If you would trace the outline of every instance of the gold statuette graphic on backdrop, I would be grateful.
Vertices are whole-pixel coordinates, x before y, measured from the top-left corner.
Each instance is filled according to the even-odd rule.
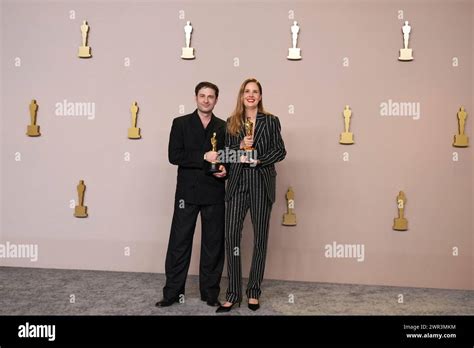
[[[408,23],[408,21],[405,21],[405,23],[402,28],[403,35],[404,41],[404,48],[400,49],[399,60],[402,61],[409,61],[413,60],[412,49],[408,47],[411,29],[411,27]]]
[[[130,111],[131,109],[132,117],[132,127],[128,129],[128,138],[131,139],[141,139],[140,128],[135,127],[137,126],[137,116],[139,108],[138,108],[137,104],[136,100],[132,105]]]
[[[193,59],[195,58],[194,53],[194,49],[190,46],[191,38],[191,34],[193,30],[193,28],[189,20],[187,23],[184,28],[185,34],[185,39],[186,47],[182,47],[182,53],[181,58],[184,59]]]
[[[294,212],[294,193],[291,187],[290,186],[286,194],[287,206],[287,211],[288,212],[283,215],[283,221],[282,225],[287,226],[295,226],[296,224],[296,216]]]
[[[292,48],[289,48],[289,52],[287,58],[287,59],[292,60],[298,60],[302,59],[301,54],[301,49],[296,47],[297,43],[298,35],[300,28],[297,23],[297,21],[294,21],[293,25],[291,26],[292,40]]]
[[[87,46],[88,40],[88,33],[90,28],[86,21],[84,20],[82,26],[81,24],[82,42],[82,46],[79,47],[78,56],[80,58],[89,58],[92,56],[91,53],[91,47]]]
[[[404,216],[405,205],[407,201],[406,197],[403,191],[400,191],[397,197],[398,217],[394,219],[393,230],[401,231],[405,231],[408,230],[408,222],[406,218]]]
[[[467,113],[464,108],[465,107],[461,106],[459,112],[457,113],[459,134],[456,134],[454,137],[453,147],[468,147],[469,139],[467,135],[465,133],[465,126],[467,117]]]
[[[27,131],[26,135],[30,136],[31,137],[36,137],[41,135],[40,133],[40,129],[39,125],[36,125],[37,115],[38,105],[34,99],[30,103],[29,107],[30,117],[31,124],[27,126]]]
[[[79,204],[75,206],[75,209],[74,216],[78,218],[83,218],[88,217],[87,208],[87,206],[84,206],[84,198],[86,187],[84,183],[84,180],[80,180],[78,186],[77,184],[78,200]]]
[[[349,131],[350,124],[350,120],[352,115],[352,112],[348,105],[346,105],[344,111],[343,110],[344,120],[344,132],[340,134],[340,139],[339,143],[342,144],[353,144],[354,142],[353,137],[353,133]]]

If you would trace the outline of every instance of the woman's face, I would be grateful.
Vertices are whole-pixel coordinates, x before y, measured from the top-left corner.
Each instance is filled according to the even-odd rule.
[[[247,83],[244,89],[243,96],[243,101],[244,107],[248,109],[252,109],[257,108],[258,105],[261,99],[262,99],[260,91],[258,86],[257,83],[253,82],[248,82],[250,83]]]

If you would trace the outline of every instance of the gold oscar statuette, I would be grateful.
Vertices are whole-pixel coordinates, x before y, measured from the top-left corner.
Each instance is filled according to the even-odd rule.
[[[394,219],[393,230],[401,231],[405,231],[408,230],[408,222],[406,218],[404,216],[405,205],[407,201],[406,197],[403,191],[400,191],[397,197],[398,217]]]
[[[40,133],[40,129],[39,125],[36,125],[37,115],[38,106],[37,101],[33,99],[30,104],[29,107],[30,115],[30,119],[31,123],[27,127],[27,131],[26,135],[30,136],[31,137],[37,137],[41,135]]]
[[[84,206],[84,198],[86,187],[84,183],[84,180],[80,180],[78,186],[77,184],[78,200],[79,204],[75,206],[75,209],[74,216],[78,218],[83,218],[88,217],[87,208],[87,206]]]
[[[287,226],[294,226],[297,224],[296,221],[296,216],[294,212],[294,193],[291,187],[290,186],[286,194],[287,206],[287,211],[288,212],[283,215],[283,221],[282,225]]]
[[[245,130],[245,135],[253,137],[254,133],[254,123],[248,117],[244,124]],[[245,146],[244,149],[246,151],[246,155],[249,162],[250,161],[254,159],[254,150],[255,150],[253,146]]]
[[[459,134],[456,134],[454,137],[453,147],[468,147],[469,139],[467,135],[465,133],[465,128],[467,116],[467,112],[465,110],[463,106],[461,106],[459,112],[457,113]]]
[[[195,58],[194,53],[194,48],[190,47],[191,38],[191,34],[193,30],[193,28],[189,20],[187,23],[184,28],[185,34],[185,39],[186,47],[182,47],[182,53],[181,58],[184,59],[190,60]]]
[[[403,61],[409,61],[413,60],[412,48],[408,48],[408,47],[411,29],[411,27],[408,23],[408,21],[405,21],[405,23],[402,28],[403,35],[404,41],[404,48],[400,49],[399,56],[398,60]]]
[[[354,142],[353,137],[353,133],[349,131],[350,124],[350,120],[352,115],[352,112],[348,105],[346,105],[344,111],[343,110],[345,128],[344,132],[340,134],[340,144],[353,144]]]
[[[133,102],[130,111],[131,109],[132,117],[132,127],[128,129],[128,138],[131,139],[141,139],[140,128],[135,127],[137,126],[137,116],[139,108],[138,108],[136,100],[135,102]]]
[[[82,26],[81,24],[82,42],[82,46],[79,47],[78,56],[80,58],[88,58],[92,57],[91,52],[91,47],[87,46],[88,40],[88,33],[90,28],[86,20],[84,20]]]
[[[216,161],[214,162],[206,162],[209,163],[209,167],[207,171],[210,174],[216,173],[220,172],[219,168],[220,166],[218,162]],[[211,151],[217,152],[217,146],[216,131],[215,133],[214,131],[213,136],[211,139],[211,143],[212,147]]]

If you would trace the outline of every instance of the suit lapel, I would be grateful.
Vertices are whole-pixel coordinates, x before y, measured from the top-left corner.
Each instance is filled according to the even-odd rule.
[[[266,127],[266,116],[263,114],[257,114],[256,121],[254,137],[254,141],[255,147],[261,135],[264,131]]]
[[[204,131],[204,128],[201,121],[196,109],[193,113],[191,117],[192,122],[193,126],[196,130],[200,130]]]
[[[238,138],[239,136],[239,142],[246,136],[245,127],[243,123],[242,124],[241,128]],[[241,122],[245,122],[244,120]]]

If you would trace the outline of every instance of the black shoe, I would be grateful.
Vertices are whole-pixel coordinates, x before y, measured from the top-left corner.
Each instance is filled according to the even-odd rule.
[[[260,308],[260,304],[259,303],[255,304],[248,303],[248,308],[252,310],[253,311],[255,311],[259,309]]]
[[[213,307],[221,306],[221,303],[216,299],[209,299],[201,298],[202,301],[206,302],[207,305]]]
[[[226,306],[220,305],[218,309],[217,307],[216,313],[220,313],[229,312],[236,304],[239,308],[240,306],[240,302],[235,302],[234,304],[233,302],[231,306]]]
[[[179,299],[162,299],[162,300],[156,303],[155,306],[158,307],[168,307],[174,304],[179,302]]]

